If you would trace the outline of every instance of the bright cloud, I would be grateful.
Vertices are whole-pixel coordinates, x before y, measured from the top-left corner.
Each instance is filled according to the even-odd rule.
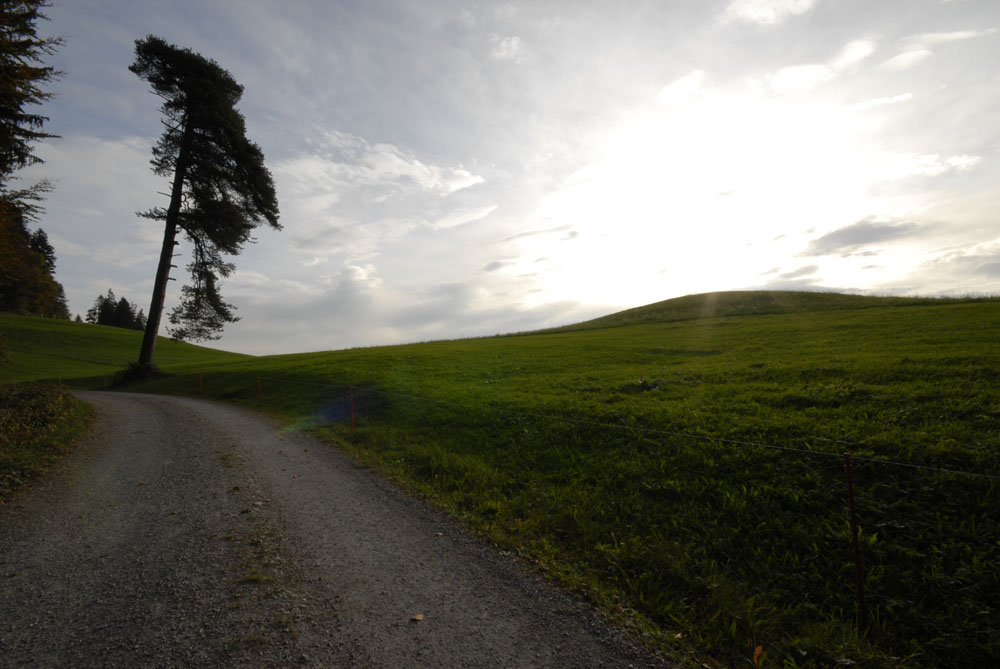
[[[893,157],[886,162],[882,169],[884,178],[890,180],[898,180],[913,176],[937,176],[952,171],[964,172],[974,169],[981,161],[982,157],[964,154],[942,157],[936,154],[927,154],[923,155],[906,155]]]
[[[668,106],[690,102],[706,84],[707,76],[703,70],[695,70],[662,88],[657,98],[660,103]]]
[[[831,64],[832,69],[837,70],[842,70],[850,68],[859,64],[869,57],[876,49],[876,45],[872,40],[866,39],[859,39],[848,43],[833,60]]]
[[[903,52],[894,57],[883,62],[881,66],[884,70],[897,71],[909,69],[931,57],[933,52],[926,49],[916,49]]]
[[[833,57],[829,63],[819,64],[808,64],[785,67],[779,70],[768,78],[771,89],[778,94],[784,94],[808,89],[829,81],[846,71],[855,67],[870,56],[875,50],[875,46],[872,41],[865,39],[860,39],[849,42]]]
[[[523,47],[519,36],[505,36],[493,35],[490,40],[492,47],[492,54],[495,59],[516,62],[522,62],[523,58]]]
[[[911,36],[905,41],[913,48],[963,41],[996,34],[997,30],[996,27],[984,30],[969,30],[961,31],[924,33]]]
[[[436,228],[452,227],[487,216],[497,205],[490,205],[471,209],[450,203],[448,196],[484,182],[484,178],[463,168],[430,164],[405,151],[387,143],[371,143],[359,137],[341,132],[327,132],[313,148],[312,152],[279,162],[274,169],[283,208],[283,217],[297,246],[305,253],[347,253],[350,257],[363,258],[373,255],[380,245],[399,238],[423,224]]]
[[[814,6],[816,0],[734,0],[725,11],[725,17],[730,20],[739,21],[761,25],[774,25],[782,22],[792,17],[806,13]]]
[[[912,93],[905,93],[894,96],[877,98],[849,106],[852,111],[863,111],[884,106],[898,104],[912,100],[914,96]]]
[[[830,79],[834,76],[834,70],[825,65],[800,65],[781,69],[770,78],[771,88],[777,93],[782,94],[812,87]]]
[[[922,33],[909,36],[903,40],[904,47],[901,53],[883,62],[881,66],[884,70],[899,71],[910,69],[934,55],[932,47],[936,47],[996,34],[997,29],[991,28],[984,30],[968,30],[962,31]]]
[[[498,205],[489,205],[475,209],[458,209],[430,223],[431,227],[437,230],[451,228],[480,220],[488,216],[498,209]]]
[[[330,170],[350,181],[352,185],[381,186],[411,182],[421,189],[444,195],[481,183],[484,179],[462,168],[446,167],[425,164],[413,155],[390,144],[382,143],[371,144],[362,138],[338,131],[330,131],[325,134],[325,140],[318,148],[320,153],[329,163]]]

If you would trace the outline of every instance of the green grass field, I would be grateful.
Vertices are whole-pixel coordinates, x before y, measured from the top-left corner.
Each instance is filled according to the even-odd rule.
[[[926,300],[803,293],[728,293],[682,298],[547,333],[284,356],[211,358],[159,361],[166,376],[130,389],[214,397],[264,409],[296,429],[308,429],[398,479],[502,546],[514,549],[660,647],[696,663],[751,667],[757,646],[763,666],[826,666],[855,663],[867,666],[991,666],[1000,662],[1000,393],[999,300]],[[852,451],[869,626],[859,634],[843,457]],[[355,429],[350,428],[352,385]]]
[[[0,334],[5,333],[9,344],[11,364],[0,368],[0,383],[42,380],[63,382],[74,387],[103,387],[106,377],[120,371],[138,358],[142,333],[126,329],[29,316],[21,316],[5,313],[0,315]],[[173,341],[167,338],[160,338],[157,345],[157,362],[166,367],[188,363],[213,362],[242,359],[246,356]]]

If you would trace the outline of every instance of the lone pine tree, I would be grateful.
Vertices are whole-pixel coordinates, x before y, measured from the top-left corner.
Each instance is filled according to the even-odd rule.
[[[128,69],[150,83],[153,93],[162,99],[164,133],[154,147],[151,164],[155,174],[172,178],[169,206],[140,213],[145,218],[165,221],[164,237],[139,362],[143,369],[152,365],[178,228],[192,244],[191,285],[183,286],[181,304],[170,312],[171,334],[177,339],[217,339],[225,323],[236,322],[233,305],[224,302],[219,291],[220,280],[236,269],[221,254],[239,255],[253,230],[264,223],[279,231],[277,198],[271,174],[265,166],[261,149],[247,138],[244,116],[235,108],[244,90],[219,64],[187,49],[176,47],[151,34],[135,43],[136,60]]]

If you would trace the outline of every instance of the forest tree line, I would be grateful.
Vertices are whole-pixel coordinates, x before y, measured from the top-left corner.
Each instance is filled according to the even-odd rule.
[[[54,279],[56,257],[46,234],[41,228],[31,231],[26,224],[23,214],[0,197],[0,208],[5,210],[0,216],[0,311],[66,319],[70,317],[63,286]]]
[[[146,326],[146,318],[143,311],[124,297],[117,299],[113,291],[109,289],[106,295],[99,295],[93,305],[87,312],[85,319],[87,323],[139,330],[144,330]]]

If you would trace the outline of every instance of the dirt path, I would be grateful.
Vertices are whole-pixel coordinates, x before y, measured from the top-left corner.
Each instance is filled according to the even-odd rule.
[[[275,423],[242,409],[190,399],[110,393],[80,393],[98,409],[98,419],[80,447],[40,484],[0,508],[0,666],[88,666],[269,665],[391,667],[663,666],[659,660],[638,649],[588,611],[458,529],[455,524],[319,442],[301,434],[279,434]]]

